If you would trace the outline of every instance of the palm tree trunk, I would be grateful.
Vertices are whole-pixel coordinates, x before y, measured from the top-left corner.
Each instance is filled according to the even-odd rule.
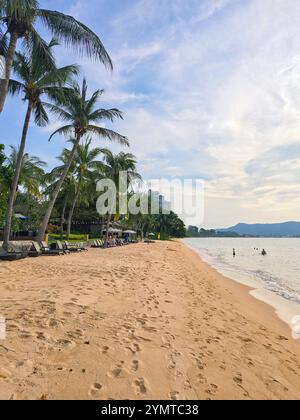
[[[10,36],[10,41],[5,61],[5,79],[1,79],[0,82],[0,114],[2,113],[8,92],[9,82],[11,74],[14,57],[17,45],[18,38],[18,34],[13,32]]]
[[[108,248],[108,244],[109,232],[111,217],[111,214],[108,214],[107,219],[106,232],[105,247]]]
[[[68,196],[67,198],[67,195],[64,201],[63,209],[61,215],[61,225],[60,230],[61,236],[61,240],[63,239],[64,231],[65,215],[66,211],[67,203]]]
[[[27,135],[31,116],[33,105],[31,101],[29,101],[23,128],[22,136],[17,159],[13,181],[11,187],[6,215],[6,220],[5,224],[4,233],[3,249],[8,253],[9,242],[11,231],[12,221],[13,217],[14,205],[17,193],[19,180],[25,149]]]
[[[75,157],[75,156],[81,137],[79,134],[76,139],[76,141],[69,157],[69,161],[68,162],[65,166],[65,168],[57,185],[53,193],[43,220],[38,234],[37,241],[43,241],[48,225],[53,209],[62,186],[69,172],[71,166]]]
[[[67,229],[67,240],[71,239],[70,238],[72,221],[74,212],[76,207],[77,202],[78,202],[80,191],[80,184],[78,184],[77,190],[75,195],[73,203],[69,213]]]

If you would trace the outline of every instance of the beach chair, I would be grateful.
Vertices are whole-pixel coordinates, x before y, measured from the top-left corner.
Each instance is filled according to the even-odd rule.
[[[56,243],[54,245],[55,249],[56,249],[63,252],[65,254],[70,254],[70,250],[65,249],[61,242],[60,241],[56,241]]]
[[[32,245],[29,251],[28,255],[29,257],[34,258],[38,257],[42,255],[42,251],[41,248],[37,242],[32,242]]]
[[[9,244],[9,248],[8,252],[4,251],[1,247],[0,250],[0,260],[3,261],[15,261],[27,258],[29,253],[22,250],[16,249],[16,248],[13,244]]]
[[[86,243],[81,242],[80,243],[76,243],[75,246],[82,251],[88,251],[88,245],[84,244]]]
[[[99,241],[95,240],[93,241],[92,242],[91,247],[94,248],[100,248],[101,244],[100,246]]]
[[[95,240],[94,239],[91,243],[91,248],[97,248],[97,245]]]
[[[42,255],[49,256],[59,256],[64,255],[64,252],[60,250],[56,249],[50,249],[49,245],[45,242],[40,242],[42,243],[39,243],[40,248],[42,252]]]
[[[75,253],[82,252],[83,249],[78,247],[74,244],[74,246],[72,243],[72,245],[67,241],[64,242],[64,248],[63,246],[64,251],[70,251],[68,252]]]
[[[79,248],[80,246],[83,251],[87,252],[89,248],[89,244],[87,243],[82,243],[78,244]]]

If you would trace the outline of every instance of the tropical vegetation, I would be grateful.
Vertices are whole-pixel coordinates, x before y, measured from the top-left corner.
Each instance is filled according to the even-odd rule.
[[[104,64],[108,69],[113,69],[112,61],[98,35],[82,23],[71,17],[58,12],[40,8],[40,2],[36,0],[0,0],[0,54],[5,58],[1,63],[4,67],[4,78],[0,80],[0,119],[8,93],[16,101],[21,100],[26,103],[26,113],[18,147],[11,147],[10,152],[0,145],[0,235],[3,229],[3,250],[7,252],[13,231],[37,231],[37,240],[42,240],[47,232],[52,232],[68,238],[77,233],[73,223],[75,218],[90,222],[101,221],[108,235],[108,227],[117,222],[121,226],[135,229],[143,236],[153,232],[157,237],[184,236],[185,229],[182,221],[173,213],[166,215],[162,212],[157,216],[121,214],[118,208],[101,216],[96,211],[97,196],[96,183],[104,177],[114,181],[119,196],[119,171],[127,172],[129,198],[133,191],[132,183],[141,180],[135,156],[124,150],[116,154],[108,149],[104,140],[115,142],[122,148],[128,148],[129,144],[127,137],[109,128],[115,121],[123,119],[123,113],[117,108],[103,108],[100,103],[104,94],[103,90],[90,91],[86,78],[81,76],[79,66],[75,64],[59,67],[55,58],[55,49],[60,43],[74,47],[81,53]],[[26,150],[32,123],[42,128],[49,124],[51,118],[55,118],[59,127],[50,136],[49,141],[56,141],[58,137],[65,140],[65,146],[58,158],[59,166],[52,169],[38,157],[29,155]],[[39,22],[43,24],[53,38],[49,41],[44,40],[39,33]]]

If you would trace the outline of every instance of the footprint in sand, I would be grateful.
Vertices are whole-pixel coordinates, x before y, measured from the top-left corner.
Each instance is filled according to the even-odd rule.
[[[107,346],[104,346],[102,349],[102,354],[106,355],[109,351],[111,349]]]
[[[121,362],[121,363],[112,369],[108,374],[109,377],[114,378],[119,378],[123,377],[124,371],[124,367],[123,369],[124,362]]]
[[[32,336],[29,332],[23,331],[21,332],[19,337],[24,340],[26,340],[32,338]]]
[[[132,347],[127,347],[127,351],[128,350],[132,352],[132,354],[135,354],[141,351],[141,349],[139,345],[135,343],[130,346]]]
[[[132,363],[132,365],[131,369],[133,372],[137,372],[139,370],[139,366],[140,364],[138,360],[134,360]]]
[[[181,399],[179,397],[179,392],[175,391],[172,391],[169,395],[170,399],[174,401]]]
[[[4,381],[8,380],[11,376],[12,375],[11,372],[4,368],[0,368],[0,382],[3,381]]]
[[[98,397],[100,393],[100,392],[102,389],[102,385],[99,383],[94,383],[91,387],[90,392],[89,390],[89,395],[94,398]]]
[[[71,348],[76,346],[77,345],[73,342],[69,340],[65,339],[59,339],[58,341],[57,339],[57,344],[59,347],[66,348]]]
[[[145,380],[142,378],[140,378],[135,381],[135,385],[137,388],[138,393],[146,394],[147,393],[147,389],[145,384]]]

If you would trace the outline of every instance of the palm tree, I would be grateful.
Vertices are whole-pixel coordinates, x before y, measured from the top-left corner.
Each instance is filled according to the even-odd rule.
[[[39,158],[35,156],[31,156],[26,153],[23,157],[21,165],[20,174],[18,185],[22,186],[28,194],[36,198],[40,198],[41,196],[40,188],[44,184],[44,180],[45,174],[44,169],[48,164]],[[11,153],[7,160],[7,166],[12,174],[16,167],[19,153],[19,150],[15,147],[11,145]]]
[[[73,172],[74,174],[74,163],[70,169],[61,189],[57,200],[61,206],[60,229],[61,235],[61,239],[63,239],[65,219],[66,211],[68,206],[71,201],[72,196],[74,196],[74,192],[75,186]],[[57,158],[62,164],[54,168],[46,177],[47,183],[48,185],[45,191],[45,196],[48,197],[52,196],[59,182],[68,160],[68,152],[69,152],[66,148],[61,155]]]
[[[71,76],[78,73],[78,68],[75,66],[67,66],[62,68],[58,68],[51,66],[51,71],[46,63],[39,60],[39,55],[34,52],[30,57],[20,53],[16,53],[13,67],[15,73],[18,77],[18,80],[10,80],[9,86],[9,90],[12,95],[20,94],[24,94],[24,99],[27,103],[27,109],[17,160],[16,159],[15,171],[10,193],[6,217],[3,246],[4,250],[8,250],[8,246],[11,229],[13,211],[19,180],[26,143],[29,126],[32,114],[34,114],[34,121],[39,126],[43,126],[47,125],[49,121],[43,100],[44,96],[60,104],[63,99],[63,85],[69,80]],[[52,47],[58,43],[52,40],[48,46],[51,53]]]
[[[59,181],[51,198],[38,235],[38,240],[43,240],[53,209],[61,188],[73,162],[78,147],[82,138],[88,134],[98,137],[103,137],[111,141],[115,141],[128,147],[129,143],[127,138],[109,129],[96,125],[106,120],[112,122],[117,118],[123,118],[121,112],[117,109],[96,109],[96,106],[103,93],[103,90],[96,90],[89,99],[87,96],[87,84],[84,78],[82,87],[74,83],[68,94],[67,104],[61,106],[48,104],[48,108],[61,119],[69,124],[57,129],[50,137],[49,141],[57,134],[63,135],[69,137],[74,137],[73,148],[69,155],[69,160],[66,165]]]
[[[88,137],[84,144],[78,146],[74,163],[75,163],[75,169],[74,173],[75,183],[75,192],[72,204],[70,208],[67,224],[67,239],[69,240],[70,235],[73,216],[76,206],[79,200],[83,198],[87,201],[88,197],[82,197],[85,191],[89,193],[89,187],[92,183],[94,186],[96,182],[100,177],[104,167],[103,162],[96,159],[103,153],[109,152],[105,149],[95,148],[91,148],[92,139]],[[74,144],[74,140],[72,140],[73,146]]]
[[[113,181],[119,194],[120,185],[119,184],[119,176],[120,172],[127,172],[127,176],[128,186],[132,181],[141,179],[141,175],[136,172],[136,164],[137,164],[135,156],[133,154],[121,152],[121,153],[115,155],[110,151],[108,150],[104,152],[104,172],[105,177]],[[112,213],[108,209],[107,219],[106,236],[106,240],[105,242],[107,247],[109,235],[109,228],[112,217]]]
[[[71,45],[75,47],[79,52],[102,62],[107,68],[112,69],[112,62],[99,37],[85,25],[72,17],[56,11],[41,9],[38,0],[0,0],[0,50],[5,51],[5,78],[1,80],[0,87],[0,113],[3,111],[13,64],[14,57],[17,47],[18,41],[22,39],[25,46],[30,52],[35,50],[41,61],[53,61],[48,49],[47,44],[41,37],[36,28],[40,23],[49,30],[52,35],[67,46]]]

